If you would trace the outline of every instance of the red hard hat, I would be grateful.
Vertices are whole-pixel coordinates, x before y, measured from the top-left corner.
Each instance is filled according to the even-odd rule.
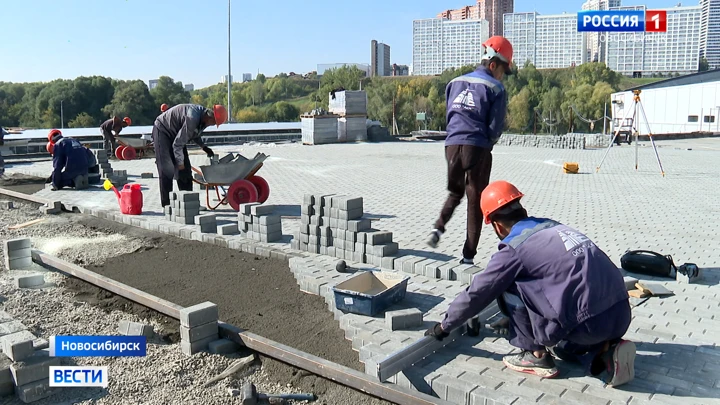
[[[219,126],[227,121],[228,115],[226,108],[222,105],[214,105],[213,109],[214,117],[216,122],[216,126],[219,127]]]
[[[54,150],[54,143],[50,142],[49,141],[46,145],[46,149],[48,153],[52,155]]]
[[[508,182],[503,180],[490,183],[481,194],[480,203],[482,213],[486,224],[490,223],[489,216],[504,207],[520,199],[524,196],[515,186]]]
[[[503,36],[493,36],[482,44],[485,48],[485,52],[482,58],[483,60],[495,57],[508,64],[508,70],[512,63],[513,53],[513,48],[511,43]]]
[[[167,104],[163,103],[160,108],[161,112],[164,112],[168,110],[169,106]]]
[[[62,133],[60,130],[56,129],[52,129],[48,134],[48,141],[54,143],[53,138],[57,135],[62,135]]]
[[[128,126],[130,126],[132,124],[132,120],[128,117],[124,117],[123,120],[124,123]]]

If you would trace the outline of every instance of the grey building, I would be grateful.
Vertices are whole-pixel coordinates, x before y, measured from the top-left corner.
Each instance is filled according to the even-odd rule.
[[[370,76],[388,76],[392,75],[392,70],[390,60],[390,46],[372,39],[371,44],[371,67]]]

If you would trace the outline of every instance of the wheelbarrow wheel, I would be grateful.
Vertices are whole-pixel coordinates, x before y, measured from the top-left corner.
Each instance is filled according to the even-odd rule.
[[[115,151],[115,157],[120,160],[124,160],[123,157],[123,151],[125,148],[126,147],[121,145],[117,147]]]
[[[136,159],[137,155],[135,148],[130,146],[125,146],[127,147],[124,147],[121,153],[123,160],[132,160]]]
[[[270,192],[269,184],[267,182],[264,178],[256,175],[252,175],[248,180],[256,187],[258,194],[258,202],[262,204],[266,202],[269,196]]]
[[[230,185],[229,189],[226,195],[227,200],[230,205],[235,211],[239,211],[239,205],[247,203],[258,202],[258,189],[249,181],[244,179],[236,181]]]

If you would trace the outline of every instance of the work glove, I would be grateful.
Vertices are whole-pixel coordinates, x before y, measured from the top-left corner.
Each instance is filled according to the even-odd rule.
[[[210,158],[214,156],[214,152],[208,147],[206,146],[201,149],[206,153],[208,158]]]
[[[424,334],[426,336],[432,336],[436,338],[437,340],[442,341],[445,337],[449,336],[449,333],[444,331],[441,326],[441,323],[436,323],[436,324],[429,328]]]

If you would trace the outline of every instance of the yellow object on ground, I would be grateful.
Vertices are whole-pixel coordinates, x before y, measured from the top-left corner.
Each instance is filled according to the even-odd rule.
[[[575,162],[565,162],[563,165],[563,169],[565,173],[577,174],[579,171],[579,164]]]
[[[111,190],[113,188],[113,184],[107,179],[106,179],[103,185],[104,189],[107,191]]]

